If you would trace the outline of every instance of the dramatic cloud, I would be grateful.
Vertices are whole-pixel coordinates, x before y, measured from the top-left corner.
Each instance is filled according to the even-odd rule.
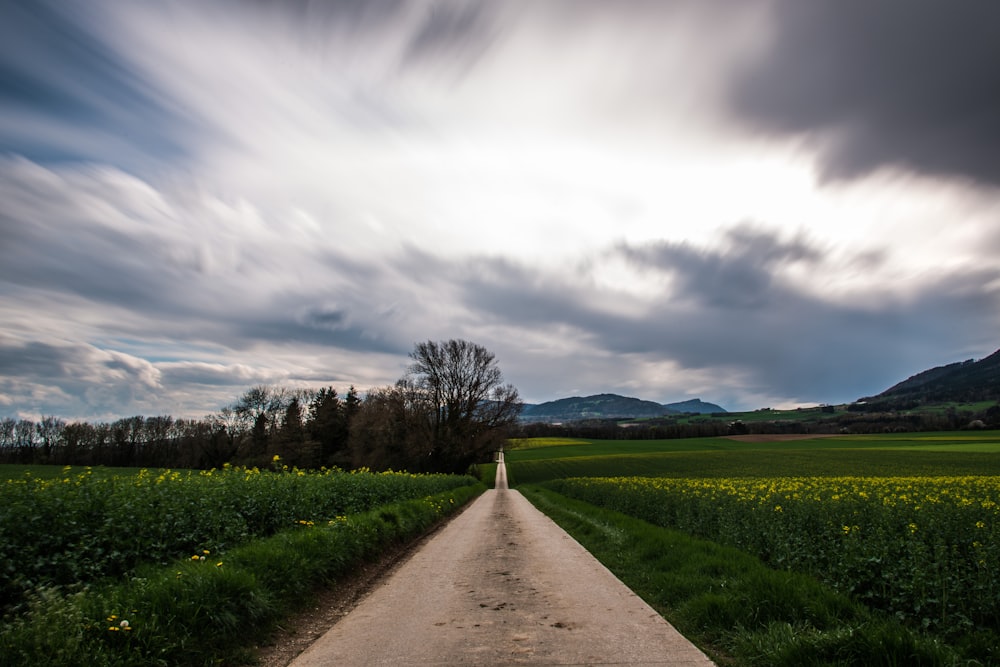
[[[92,417],[139,414],[198,416],[218,409],[253,384],[367,389],[399,378],[415,341],[468,338],[496,352],[506,376],[530,402],[610,390],[664,402],[699,396],[733,409],[843,401],[880,391],[919,369],[994,352],[1000,321],[1000,195],[997,178],[995,43],[984,40],[990,23],[918,3],[909,10],[830,2],[606,2],[116,2],[96,0],[85,7],[55,2],[4,5],[0,15],[0,359],[0,415]]]
[[[771,3],[772,39],[760,56],[734,71],[733,100],[737,116],[765,130],[803,136],[820,150],[825,178],[858,178],[881,167],[899,167],[929,174],[962,177],[1000,185],[1000,166],[994,149],[1000,142],[1000,47],[996,26],[1000,23],[1000,6],[975,0],[961,0],[945,4],[928,1],[895,0],[871,3],[775,1]]]

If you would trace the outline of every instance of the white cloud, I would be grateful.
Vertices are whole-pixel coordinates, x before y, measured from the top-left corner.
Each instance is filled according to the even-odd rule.
[[[278,4],[97,3],[98,12],[62,8],[102,57],[74,83],[72,64],[49,53],[37,75],[106,121],[82,123],[68,114],[42,114],[44,126],[5,112],[0,137],[21,129],[93,158],[89,163],[49,160],[20,145],[0,160],[0,286],[0,318],[11,350],[38,343],[59,359],[75,354],[48,383],[27,370],[0,387],[5,406],[58,404],[78,411],[195,409],[214,410],[239,383],[385,384],[400,376],[413,341],[465,336],[496,350],[510,379],[535,401],[576,393],[618,390],[665,402],[692,396],[746,406],[854,398],[926,366],[994,350],[1000,198],[992,187],[884,168],[852,181],[820,183],[816,147],[799,137],[750,135],[724,105],[737,66],[768,51],[770,16],[759,3],[637,3],[625,11],[604,3],[491,3],[315,4],[306,17]],[[90,90],[121,92],[97,103]],[[867,364],[859,379],[850,377],[851,363]]]

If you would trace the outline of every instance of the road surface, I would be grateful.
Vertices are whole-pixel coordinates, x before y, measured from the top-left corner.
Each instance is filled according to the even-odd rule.
[[[294,667],[313,667],[333,665],[712,665],[708,658],[625,586],[565,532],[535,508],[518,491],[507,489],[505,466],[501,455],[495,488],[482,495],[374,590],[354,609],[290,664]]]

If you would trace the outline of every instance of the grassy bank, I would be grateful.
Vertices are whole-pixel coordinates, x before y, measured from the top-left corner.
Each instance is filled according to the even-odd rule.
[[[98,583],[71,594],[36,588],[29,610],[6,622],[0,631],[0,663],[6,666],[83,665],[98,667],[212,665],[235,663],[245,659],[247,638],[264,634],[282,617],[302,607],[316,588],[332,584],[384,550],[388,545],[413,539],[484,491],[480,483],[422,498],[385,505],[366,512],[339,516],[325,522],[301,521],[297,526],[219,553],[204,550],[167,566],[146,565],[122,583]]]

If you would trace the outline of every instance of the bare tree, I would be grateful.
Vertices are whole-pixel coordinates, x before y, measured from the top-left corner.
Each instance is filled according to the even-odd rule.
[[[518,392],[512,385],[503,383],[503,377],[494,354],[482,346],[468,341],[451,339],[447,341],[418,343],[410,356],[414,360],[402,382],[422,392],[431,406],[429,418],[431,435],[426,448],[427,468],[447,472],[463,472],[473,463],[485,459],[489,452],[501,448],[509,427],[515,424],[522,407]]]

